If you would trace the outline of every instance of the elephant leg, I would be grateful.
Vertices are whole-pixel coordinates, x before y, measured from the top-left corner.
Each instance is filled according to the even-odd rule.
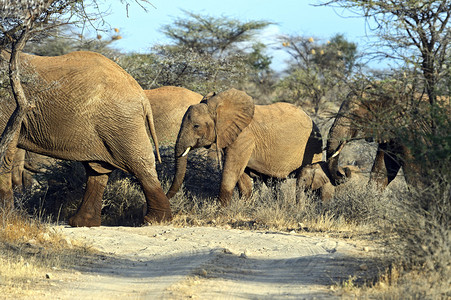
[[[373,165],[371,170],[369,182],[375,182],[377,187],[381,189],[384,189],[388,184],[387,170],[386,169],[384,157],[385,157],[385,150],[381,148],[381,145],[379,145]]]
[[[147,211],[144,217],[144,223],[149,223],[167,221],[171,220],[172,216],[169,199],[168,199],[161,186],[156,170],[154,153],[148,150],[153,148],[149,140],[148,139],[143,143],[136,146],[137,153],[128,153],[127,156],[122,159],[127,162],[128,171],[136,177],[140,183],[146,198]]]
[[[401,167],[401,165],[393,154],[386,154],[384,159],[387,171],[387,185],[395,179]]]
[[[375,181],[378,188],[383,189],[395,178],[401,166],[396,159],[396,153],[393,152],[391,148],[387,143],[379,144],[379,145],[371,172],[370,177],[370,182]]]
[[[428,174],[423,170],[420,167],[416,162],[410,150],[405,146],[399,146],[399,155],[403,160],[399,160],[404,172],[404,176],[407,183],[412,186],[422,189],[426,188],[425,182],[427,182]]]
[[[313,176],[312,172],[302,174],[301,169],[302,171],[302,167],[296,171],[296,176],[295,193],[295,197],[296,203],[300,203],[301,199],[301,192],[304,192],[308,190],[309,186],[311,186],[311,183]],[[307,186],[306,182],[308,182]]]
[[[234,189],[237,184],[239,180],[242,176],[251,156],[253,149],[253,147],[249,145],[242,145],[238,143],[231,146],[226,150],[225,159],[221,182],[219,197],[220,202],[224,206],[228,205],[232,199]],[[247,193],[252,193],[252,187],[250,187],[250,191],[247,191]],[[246,180],[244,176],[242,180]]]
[[[240,177],[238,181],[238,185],[241,195],[244,199],[250,199],[251,195],[252,195],[253,185],[252,180],[250,176],[244,172]]]
[[[35,174],[31,172],[25,169],[24,169],[22,173],[22,183],[24,188],[27,189],[32,187],[33,185],[34,175]]]
[[[22,149],[17,149],[14,159],[12,171],[11,176],[13,189],[23,190],[24,186],[24,169],[25,155],[26,151]]]
[[[69,225],[76,227],[92,227],[101,225],[101,217],[102,199],[103,193],[109,178],[110,170],[100,173],[94,170],[88,163],[84,163],[85,168],[87,175],[87,182],[85,191],[81,206],[77,212],[69,221]]]
[[[115,150],[114,155],[116,160],[116,164],[136,177],[139,181],[146,198],[147,212],[143,219],[145,223],[168,221],[172,219],[172,215],[169,201],[160,184],[156,170],[155,157],[153,150],[153,146],[150,140],[145,127],[140,126],[136,126],[128,128],[124,127],[124,131],[120,134],[123,136],[131,136],[136,137],[133,144],[125,147],[116,140],[110,141],[109,148]]]
[[[144,218],[144,222],[149,223],[155,222],[169,221],[172,219],[172,215],[169,201],[164,192],[158,179],[157,173],[155,167],[150,166],[138,170],[134,170],[134,174],[140,182],[146,197],[147,208],[147,212]]]

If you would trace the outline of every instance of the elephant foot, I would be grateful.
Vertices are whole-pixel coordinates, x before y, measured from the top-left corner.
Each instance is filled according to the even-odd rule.
[[[91,214],[81,213],[77,213],[77,214],[70,218],[69,221],[69,225],[73,227],[97,227],[101,225],[101,219],[100,217],[96,217]]]
[[[170,210],[167,211],[151,210],[148,214],[144,216],[144,224],[150,224],[164,222],[171,221],[172,219],[172,214]]]

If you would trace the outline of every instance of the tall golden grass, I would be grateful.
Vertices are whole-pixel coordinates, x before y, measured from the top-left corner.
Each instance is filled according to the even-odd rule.
[[[338,188],[334,200],[324,204],[312,194],[294,189],[294,179],[289,179],[279,185],[277,190],[256,180],[252,197],[248,200],[240,199],[237,191],[229,207],[222,207],[215,198],[219,185],[220,172],[214,163],[195,158],[193,167],[189,165],[184,187],[171,201],[174,218],[172,224],[176,226],[220,226],[226,228],[233,228],[257,230],[272,230],[319,233],[337,237],[356,237],[376,242],[384,246],[380,259],[386,263],[381,265],[380,275],[366,284],[352,278],[340,286],[346,295],[371,295],[375,297],[392,298],[403,296],[414,298],[441,298],[450,296],[451,259],[449,182],[443,179],[435,186],[426,191],[418,191],[412,187],[408,187],[400,180],[395,181],[386,191],[382,192],[367,184],[366,180],[347,182]],[[48,231],[46,222],[66,222],[68,217],[74,213],[82,196],[83,168],[72,162],[63,162],[39,178],[40,183],[22,196],[22,214],[0,214],[0,241],[26,249],[25,245],[31,241],[41,249],[53,249],[51,253],[64,252],[68,245],[67,241]],[[112,176],[105,192],[102,219],[103,225],[140,226],[144,212],[145,200],[138,182],[131,176],[118,172]],[[157,167],[164,190],[169,189],[173,165],[172,153],[163,153],[163,159],[166,163]],[[10,264],[9,270],[22,264],[21,255],[8,256],[2,255],[1,264]],[[15,272],[5,271],[2,277],[3,282],[18,282],[12,277],[4,277]],[[420,205],[425,197],[435,204],[426,210]],[[19,273],[18,278],[34,277],[33,273]],[[295,193],[299,193],[298,202]]]
[[[22,210],[18,210],[6,211],[0,208],[0,295],[7,296],[12,299],[33,294],[38,290],[45,290],[49,283],[47,279],[49,273],[62,268],[67,268],[76,265],[78,258],[86,256],[88,248],[79,242],[73,241],[67,239],[57,232],[49,227],[49,223],[44,222],[38,217],[31,217]]]

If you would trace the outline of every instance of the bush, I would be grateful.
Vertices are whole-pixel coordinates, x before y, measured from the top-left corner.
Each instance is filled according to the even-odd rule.
[[[334,199],[330,201],[323,206],[324,212],[337,217],[341,217],[348,222],[356,224],[378,224],[381,219],[382,210],[394,200],[387,197],[374,186],[366,184],[366,180],[361,182],[352,179],[347,182],[337,187]]]
[[[438,182],[426,190],[419,190],[412,188],[397,192],[397,201],[393,203],[385,215],[390,226],[390,238],[386,237],[391,250],[396,253],[399,260],[410,269],[419,268],[428,273],[433,272],[437,272],[441,274],[443,278],[451,279],[451,183],[448,181],[436,181]],[[427,210],[425,209],[423,203],[428,202]]]

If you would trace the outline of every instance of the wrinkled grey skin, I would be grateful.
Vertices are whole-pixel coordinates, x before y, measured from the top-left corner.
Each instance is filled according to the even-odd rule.
[[[185,88],[172,86],[166,86],[144,91],[151,106],[155,125],[155,129],[159,144],[165,146],[174,146],[179,131],[183,116],[190,105],[197,104],[202,100],[203,96]],[[55,163],[55,159],[20,149],[17,153],[14,161],[14,167],[12,172],[13,188],[19,190],[30,188],[34,181],[33,177]],[[215,153],[211,154],[209,150],[209,156],[214,157]]]
[[[191,105],[197,104],[202,100],[203,96],[185,88],[172,86],[164,86],[158,88],[144,91],[148,99],[152,109],[156,132],[160,145],[175,145],[177,137],[184,114]]]
[[[77,213],[68,221],[71,226],[99,226],[101,218],[102,195],[110,173],[117,168],[133,174],[140,182],[147,200],[147,213],[143,220],[147,222],[167,220],[171,218],[170,204],[161,187],[155,168],[155,158],[150,137],[158,145],[151,108],[143,90],[133,78],[112,61],[97,53],[81,51],[55,57],[42,57],[20,53],[20,63],[22,84],[27,98],[35,100],[35,108],[27,113],[19,133],[15,138],[19,148],[59,159],[81,161],[85,167],[88,179],[82,203]],[[11,208],[13,205],[11,172],[17,148],[10,147],[7,151],[0,173],[0,199],[4,207]],[[0,130],[4,130],[7,122],[15,107],[15,102],[9,98],[3,100],[0,110]],[[0,57],[7,62],[10,55],[3,51]]]
[[[167,194],[170,199],[179,189],[184,179],[187,161],[187,154],[191,148],[208,147],[215,143],[219,149],[224,149],[224,161],[219,199],[223,205],[227,205],[231,200],[234,188],[237,184],[243,197],[248,198],[252,195],[252,186],[251,173],[260,174],[275,178],[285,178],[291,173],[298,173],[301,166],[321,160],[322,156],[322,141],[318,129],[311,119],[300,109],[293,105],[286,103],[278,103],[270,105],[254,105],[253,99],[244,92],[233,89],[218,94],[207,95],[201,103],[190,107],[184,116],[175,147],[176,171],[172,185]]]
[[[13,189],[23,191],[23,190],[31,188],[35,182],[34,177],[37,173],[42,173],[57,162],[57,159],[50,157],[42,155],[21,149],[18,149],[14,158],[14,163],[11,175],[12,177],[12,183]]]
[[[384,132],[374,132],[371,124],[375,121],[375,116],[389,112],[393,104],[390,99],[386,100],[370,99],[364,102],[356,100],[354,97],[350,96],[342,104],[334,122],[329,131],[326,146],[326,158],[333,185],[338,185],[346,176],[339,167],[339,161],[340,153],[346,143],[354,139],[360,139],[373,140],[378,143],[377,153],[371,171],[370,178],[370,182],[375,184],[382,189],[386,187],[396,176],[400,168],[403,168],[405,177],[407,182],[417,184],[414,178],[413,174],[419,174],[419,170],[417,166],[412,163],[412,156],[408,148],[399,140],[391,138],[389,134]],[[392,120],[394,125],[396,120]]]

